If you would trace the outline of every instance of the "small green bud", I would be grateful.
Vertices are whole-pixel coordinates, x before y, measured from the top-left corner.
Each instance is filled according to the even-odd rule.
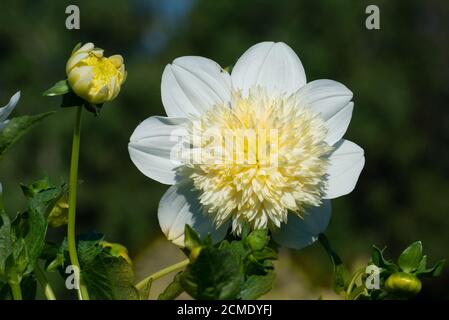
[[[48,221],[50,226],[55,228],[63,226],[67,224],[68,222],[68,211],[69,205],[66,196],[62,196],[58,201],[50,213],[48,217]]]
[[[411,274],[403,272],[392,273],[387,279],[385,283],[385,287],[386,291],[395,295],[402,297],[412,297],[417,295],[421,291],[422,285],[420,280],[415,276]]]
[[[269,237],[266,230],[255,230],[249,234],[247,238],[247,242],[251,250],[256,251],[263,249],[268,243],[269,241]]]

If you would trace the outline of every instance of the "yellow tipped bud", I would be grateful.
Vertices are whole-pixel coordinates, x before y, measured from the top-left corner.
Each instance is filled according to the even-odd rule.
[[[114,55],[108,58],[103,56],[103,50],[95,47],[93,43],[87,43],[79,48],[75,48],[66,65],[66,70],[69,84],[73,91],[80,97],[92,104],[100,104],[114,99],[119,94],[121,86],[126,78],[126,72],[122,55]]]

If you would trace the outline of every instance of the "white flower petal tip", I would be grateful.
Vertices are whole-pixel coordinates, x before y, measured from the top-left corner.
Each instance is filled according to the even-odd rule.
[[[131,159],[138,169],[146,176],[162,183],[171,185],[176,182],[176,168],[182,163],[177,159],[176,150],[176,146],[182,141],[182,137],[188,133],[183,125],[189,121],[184,118],[172,118],[153,116],[144,121],[136,128],[131,137],[128,145],[128,149]]]
[[[201,114],[215,104],[229,102],[231,98],[231,82],[230,75],[214,61],[203,57],[191,56],[186,56],[175,59],[172,64],[166,66],[162,75],[161,92],[162,101],[168,117],[185,117],[191,115],[197,115]]]
[[[203,237],[210,234],[214,243],[221,241],[225,237],[229,224],[226,224],[217,229],[213,224],[213,220],[202,213],[201,205],[198,200],[198,195],[192,190],[193,186],[188,182],[183,182],[177,185],[171,186],[163,196],[160,201],[158,212],[159,223],[163,232],[168,240],[181,247],[184,247],[184,239],[185,225],[188,224]]]
[[[296,215],[291,213],[289,214],[287,223],[282,225],[281,228],[273,232],[273,238],[277,243],[286,247],[299,250],[312,244],[318,239],[320,233],[324,232],[329,223],[331,215],[331,204],[330,200],[323,200],[321,207],[312,207],[307,210],[303,218],[300,218]]]
[[[320,113],[324,120],[329,120],[336,115],[352,100],[353,94],[346,86],[336,81],[323,79],[310,82],[299,90],[297,93],[302,104],[308,106],[317,113]]]
[[[329,145],[333,145],[337,142],[341,140],[348,128],[351,120],[354,106],[354,102],[349,102],[339,111],[326,121],[326,126],[328,130],[328,134],[325,140]]]
[[[2,122],[6,120],[7,118],[12,112],[20,99],[21,93],[22,92],[18,91],[10,98],[10,100],[7,105],[1,108],[0,109],[0,122]]]
[[[304,69],[300,60],[294,51],[287,45],[281,42],[263,42],[250,47],[239,59],[233,68],[231,76],[234,89],[241,90],[244,95],[248,94],[250,88],[257,86],[265,87],[268,92],[275,94],[291,94],[306,84],[306,77]]]
[[[353,191],[363,168],[365,163],[364,150],[356,144],[350,141],[342,139],[335,145],[336,149],[329,157],[330,164],[327,171],[327,189],[324,198],[331,199],[345,195]]]

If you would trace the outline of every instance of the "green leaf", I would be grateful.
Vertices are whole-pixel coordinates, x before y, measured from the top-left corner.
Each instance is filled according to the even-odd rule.
[[[241,287],[244,281],[244,277],[240,270],[240,262],[228,248],[219,249],[214,247],[205,247],[201,252],[195,262],[189,265],[182,274],[180,279],[182,286],[186,292],[196,299],[220,300],[227,299],[236,299],[240,292]]]
[[[17,237],[23,238],[26,244],[29,260],[28,272],[32,271],[43,250],[45,244],[45,240],[48,224],[48,216],[60,198],[66,194],[67,188],[66,184],[60,185],[56,185],[52,184],[48,177],[46,177],[29,185],[21,185],[22,189],[28,200],[28,207],[27,211],[16,216],[13,223]]]
[[[100,300],[137,300],[140,298],[138,291],[133,284],[135,280],[132,266],[124,259],[120,257],[115,257],[103,251],[98,255],[88,264],[84,264],[81,262],[82,275],[93,298]]]
[[[384,251],[373,245],[372,249],[372,253],[371,262],[377,266],[389,272],[387,273],[393,273],[398,271],[398,267],[392,262],[388,260],[383,257],[383,251]]]
[[[269,272],[265,275],[253,275],[248,278],[245,282],[240,293],[239,297],[243,300],[254,300],[267,293],[272,289],[276,277],[274,272]]]
[[[56,82],[51,88],[50,88],[43,93],[43,96],[54,96],[63,95],[71,91],[69,84],[67,79]]]
[[[442,260],[437,261],[433,267],[429,268],[420,269],[419,267],[417,271],[416,270],[416,275],[420,277],[436,277],[440,276],[444,268],[445,263],[445,259],[440,259]]]
[[[140,297],[138,290],[134,287],[134,274],[132,266],[123,257],[112,255],[109,249],[103,246],[103,236],[97,232],[92,234],[82,235],[77,237],[77,250],[81,268],[81,273],[84,280],[93,299],[104,300],[138,300]],[[58,252],[55,252],[53,248],[47,248],[46,252],[48,265],[47,269],[63,271],[66,266],[70,264],[69,254],[66,241],[65,239]]]
[[[423,257],[423,250],[421,241],[417,241],[413,243],[403,251],[399,257],[398,262],[399,267],[405,272],[411,272],[415,270],[419,267],[421,260]]]
[[[162,293],[158,296],[158,300],[173,300],[178,297],[178,296],[184,292],[184,290],[181,284],[181,278],[182,272],[178,272],[175,276],[173,280]]]
[[[1,222],[0,227],[0,281],[7,282],[7,273],[6,266],[8,258],[12,255],[13,251],[13,240],[11,230],[11,222],[9,216],[5,214],[1,214],[0,217]]]
[[[2,131],[0,131],[0,159],[6,151],[21,137],[31,128],[45,118],[49,116],[55,112],[48,112],[40,114],[31,116],[24,116],[13,118],[8,122]]]

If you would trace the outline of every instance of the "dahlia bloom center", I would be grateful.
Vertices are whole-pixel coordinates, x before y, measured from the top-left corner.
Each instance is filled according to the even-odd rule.
[[[327,129],[321,117],[307,106],[301,105],[296,95],[282,95],[270,96],[263,88],[255,87],[250,90],[249,95],[244,97],[240,92],[235,92],[230,103],[217,104],[200,116],[192,117],[189,127],[186,144],[190,147],[183,152],[182,159],[185,165],[178,170],[178,174],[192,180],[194,187],[199,193],[199,199],[206,215],[212,217],[217,227],[232,219],[233,233],[240,234],[245,223],[249,223],[252,229],[277,228],[287,221],[288,212],[293,212],[301,217],[307,207],[320,206],[326,182],[327,159],[332,149],[325,141]]]

